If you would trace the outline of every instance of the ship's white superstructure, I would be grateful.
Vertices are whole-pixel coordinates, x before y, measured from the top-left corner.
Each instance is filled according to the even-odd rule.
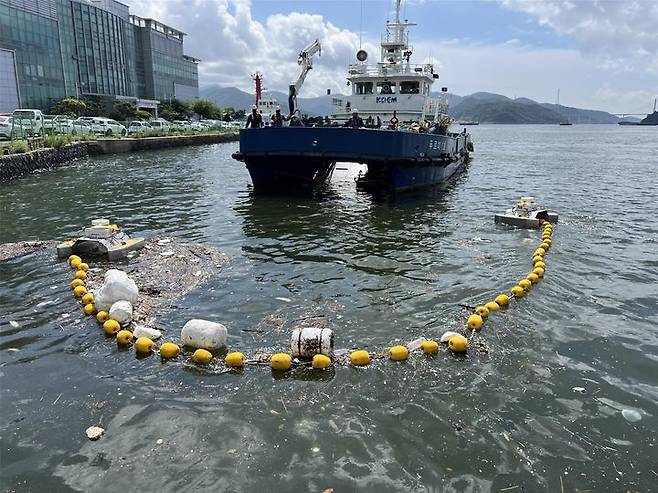
[[[397,111],[397,117],[401,122],[438,121],[447,111],[447,105],[442,101],[430,96],[431,86],[438,77],[432,64],[411,64],[413,49],[409,44],[407,28],[416,24],[400,18],[400,0],[396,0],[395,21],[386,23],[386,30],[382,37],[380,45],[380,61],[375,64],[367,64],[368,54],[362,49],[357,54],[358,62],[349,66],[347,79],[352,90],[352,95],[342,98],[334,98],[332,102],[335,112],[333,118],[337,120],[348,120],[355,108],[364,120],[370,117],[375,121],[379,118],[382,124],[387,124],[393,115],[393,110]]]

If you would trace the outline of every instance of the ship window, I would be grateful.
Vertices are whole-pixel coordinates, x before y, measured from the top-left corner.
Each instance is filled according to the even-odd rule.
[[[420,85],[418,81],[400,81],[400,94],[418,94],[420,91]]]
[[[377,85],[377,94],[395,94],[396,92],[396,84],[393,82],[388,81],[384,81],[382,82],[378,82]]]
[[[373,92],[373,83],[371,82],[357,82],[355,85],[357,95],[370,94],[374,93]]]

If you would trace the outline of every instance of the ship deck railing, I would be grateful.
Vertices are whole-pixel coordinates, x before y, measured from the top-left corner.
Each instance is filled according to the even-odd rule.
[[[380,63],[376,65],[356,64],[351,64],[348,69],[348,74],[352,76],[373,76],[382,77],[418,75],[425,76],[431,76],[433,72],[433,67],[427,64],[385,63]]]

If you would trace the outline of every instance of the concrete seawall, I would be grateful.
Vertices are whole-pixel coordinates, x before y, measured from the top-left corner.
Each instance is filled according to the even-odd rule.
[[[0,156],[0,182],[8,181],[14,178],[40,170],[44,170],[62,166],[75,159],[91,155],[96,155],[135,152],[198,145],[205,145],[237,141],[240,136],[236,133],[227,133],[225,134],[210,134],[183,136],[175,136],[111,139],[103,139],[74,143],[58,149],[41,149],[25,153],[4,156]]]

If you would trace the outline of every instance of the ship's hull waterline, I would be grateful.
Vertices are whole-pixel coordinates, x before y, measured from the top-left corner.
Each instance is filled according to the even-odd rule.
[[[261,191],[274,191],[321,185],[330,180],[336,161],[354,162],[368,165],[368,171],[356,181],[358,186],[375,191],[401,191],[440,184],[450,179],[468,159],[469,135],[451,134],[446,135],[375,129],[359,129],[335,127],[284,127],[264,129],[243,129],[240,134],[240,151],[233,156],[245,162],[255,189]]]

